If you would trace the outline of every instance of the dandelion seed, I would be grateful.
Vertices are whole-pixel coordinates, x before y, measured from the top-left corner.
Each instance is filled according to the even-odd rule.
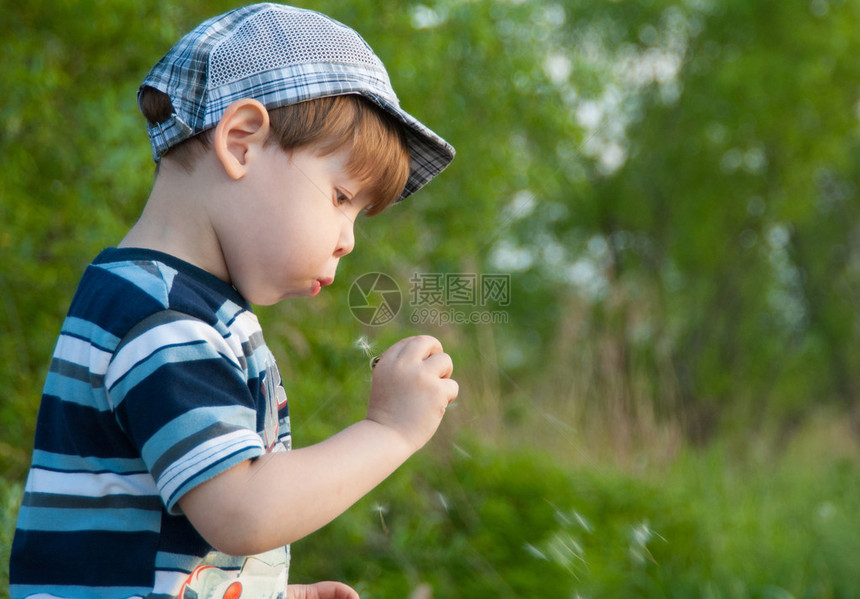
[[[651,532],[649,524],[647,521],[642,521],[639,525],[632,527],[631,534],[634,543],[641,546],[645,546],[651,539]]]
[[[562,533],[556,533],[549,542],[547,548],[554,558],[556,562],[570,569],[574,559],[579,561],[585,563],[583,547],[579,543],[579,542],[569,535]]]
[[[588,566],[584,549],[574,538],[563,532],[558,532],[551,537],[545,545],[546,555],[546,559],[563,567],[577,580],[580,580],[576,571]]]
[[[452,446],[455,450],[456,451],[464,457],[470,459],[472,458],[471,454],[463,448],[457,444],[452,442]]]
[[[549,559],[545,553],[531,543],[525,543],[523,547],[525,551],[535,558],[545,561],[549,561]]]
[[[578,512],[574,512],[574,516],[579,524],[585,532],[591,533],[593,531],[593,527],[587,519]]]
[[[557,508],[554,513],[555,520],[563,527],[567,527],[573,524],[571,520],[565,512]]]
[[[374,506],[373,510],[378,513],[383,532],[387,536],[389,536],[389,530],[386,523],[384,516],[388,511],[387,507],[377,503]]]
[[[630,533],[630,544],[628,548],[628,552],[632,561],[637,564],[641,565],[648,561],[658,565],[658,563],[651,553],[647,545],[655,536],[665,542],[664,538],[652,530],[648,521],[646,520],[632,527]]]
[[[354,343],[354,346],[358,349],[364,352],[367,357],[371,357],[373,354],[371,345],[368,341],[366,337],[362,335],[358,337]]]

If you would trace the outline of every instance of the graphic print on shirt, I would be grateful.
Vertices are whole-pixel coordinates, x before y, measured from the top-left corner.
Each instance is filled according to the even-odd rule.
[[[282,383],[278,368],[273,359],[270,359],[261,382],[261,392],[266,403],[264,428],[262,434],[267,453],[272,452],[279,441],[280,434],[279,413],[287,407],[287,395]]]
[[[183,584],[178,595],[178,599],[286,599],[287,578],[289,555],[282,550],[276,550],[247,558],[238,576],[224,571],[214,566],[204,565],[198,566]]]

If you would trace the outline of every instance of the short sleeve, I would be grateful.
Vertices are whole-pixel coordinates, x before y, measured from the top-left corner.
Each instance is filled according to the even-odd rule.
[[[181,513],[175,503],[190,489],[245,460],[255,458],[265,453],[264,444],[256,430],[257,412],[254,397],[250,391],[241,344],[223,336],[216,328],[198,319],[174,311],[164,311],[151,316],[130,331],[115,353],[107,372],[105,384],[117,421],[145,463],[169,512],[175,515]]]

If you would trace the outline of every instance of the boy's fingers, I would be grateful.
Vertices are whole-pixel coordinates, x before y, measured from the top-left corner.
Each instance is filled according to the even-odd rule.
[[[448,399],[447,402],[449,405],[454,402],[457,398],[459,393],[459,384],[453,379],[447,378],[442,381],[447,387],[447,395]]]
[[[422,360],[424,360],[436,354],[444,352],[440,341],[434,337],[427,335],[421,335],[414,337],[406,350],[410,355],[414,355]]]
[[[424,363],[442,378],[450,378],[453,372],[453,362],[450,356],[447,353],[441,352],[432,354],[424,360]]]
[[[383,355],[387,360],[388,358],[395,359],[401,357],[410,359],[423,360],[435,354],[443,351],[441,343],[434,337],[427,335],[421,335],[400,340],[389,348]]]

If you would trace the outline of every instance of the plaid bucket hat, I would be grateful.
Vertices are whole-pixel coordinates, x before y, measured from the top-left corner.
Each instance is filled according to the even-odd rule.
[[[269,109],[323,97],[347,94],[360,94],[404,125],[410,158],[410,174],[401,200],[418,190],[449,165],[456,153],[451,145],[401,108],[383,64],[364,40],[352,29],[318,12],[273,3],[262,3],[239,8],[205,21],[183,37],[155,66],[140,86],[151,87],[168,95],[174,112],[165,122],[147,125],[155,162],[172,146],[217,125],[225,110],[233,101],[245,98],[256,99]]]

